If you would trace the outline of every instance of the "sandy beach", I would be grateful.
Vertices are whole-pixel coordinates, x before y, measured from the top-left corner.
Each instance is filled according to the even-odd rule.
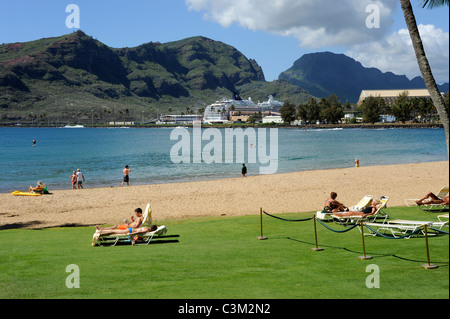
[[[111,224],[121,224],[124,218],[129,218],[137,207],[145,208],[147,203],[151,203],[154,218],[157,223],[171,219],[211,216],[234,216],[259,214],[260,207],[271,213],[306,212],[320,210],[332,190],[338,193],[338,200],[349,206],[356,204],[364,195],[369,194],[378,197],[384,195],[390,197],[388,206],[405,206],[404,198],[420,198],[429,191],[436,192],[442,187],[449,185],[449,161],[438,162],[323,170],[306,171],[283,174],[251,176],[227,179],[195,182],[100,188],[89,188],[89,180],[85,184],[85,190],[50,190],[52,194],[35,197],[0,194],[0,229],[21,228],[39,228],[74,225],[81,226]]]

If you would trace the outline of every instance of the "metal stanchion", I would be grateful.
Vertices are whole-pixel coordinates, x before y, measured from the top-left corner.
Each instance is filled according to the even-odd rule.
[[[323,249],[324,248],[319,248],[318,245],[317,235],[316,222],[316,215],[314,215],[314,225],[315,241],[315,247],[310,249],[313,251],[322,251]]]
[[[426,245],[427,255],[427,264],[422,264],[422,268],[427,269],[434,269],[438,268],[438,266],[434,264],[430,264],[429,246],[428,243],[427,227],[426,223],[424,226],[423,224],[424,229]]]
[[[363,227],[364,227],[362,222],[360,222],[360,225],[362,237],[363,252],[363,256],[359,256],[358,258],[362,260],[368,260],[373,258],[371,256],[367,256],[365,252],[365,244],[364,231]]]
[[[261,235],[256,238],[259,240],[267,240],[268,238],[264,236],[263,235],[263,228],[262,213],[262,208],[260,208],[260,227]]]

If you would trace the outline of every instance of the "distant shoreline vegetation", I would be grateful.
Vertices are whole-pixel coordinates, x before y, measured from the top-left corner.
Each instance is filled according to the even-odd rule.
[[[257,124],[241,123],[237,123],[235,124],[202,124],[202,127],[207,128],[234,128],[261,127],[274,128],[297,129],[334,129],[338,128],[347,129],[376,129],[407,128],[443,128],[442,123],[377,123],[373,124],[367,123],[349,124],[351,123],[335,124],[314,124],[294,125],[284,124],[262,123]],[[182,126],[183,127],[192,127],[192,124],[143,124],[137,123],[133,125],[120,125],[98,124],[85,124],[83,128],[174,128]],[[48,125],[40,124],[10,124],[0,123],[0,127],[9,127],[44,128],[64,128],[65,124],[52,124]]]

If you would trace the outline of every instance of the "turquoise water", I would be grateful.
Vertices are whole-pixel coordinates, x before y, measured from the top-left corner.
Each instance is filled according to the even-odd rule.
[[[173,129],[161,128],[136,129],[132,128],[84,128],[80,129],[54,128],[0,128],[0,155],[2,171],[0,175],[0,192],[4,193],[16,190],[26,190],[40,179],[51,189],[71,189],[70,176],[73,170],[80,168],[86,177],[85,188],[112,186],[120,186],[122,179],[122,171],[125,165],[129,165],[132,170],[130,177],[130,185],[202,180],[221,178],[239,177],[242,163],[234,159],[229,163],[225,163],[225,153],[222,163],[185,163],[175,164],[170,155],[171,150],[178,141],[169,139]],[[361,166],[383,165],[439,161],[447,160],[444,129],[332,129],[326,130],[278,129],[276,173],[281,173],[308,170],[351,167],[356,156],[360,159]],[[264,166],[259,161],[252,163],[247,163],[248,175],[258,175],[260,167]],[[222,150],[225,151],[225,139],[221,140]],[[37,140],[36,147],[31,146],[33,138]],[[224,129],[218,129],[219,134],[225,136]],[[210,141],[203,141],[202,150],[207,145]],[[267,128],[267,142],[271,133]],[[188,132],[192,136],[192,128]],[[270,148],[268,143],[267,155]]]

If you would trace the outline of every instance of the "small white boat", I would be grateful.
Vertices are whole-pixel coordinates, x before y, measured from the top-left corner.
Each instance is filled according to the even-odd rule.
[[[64,128],[84,128],[84,126],[82,125],[68,125],[64,126]]]

